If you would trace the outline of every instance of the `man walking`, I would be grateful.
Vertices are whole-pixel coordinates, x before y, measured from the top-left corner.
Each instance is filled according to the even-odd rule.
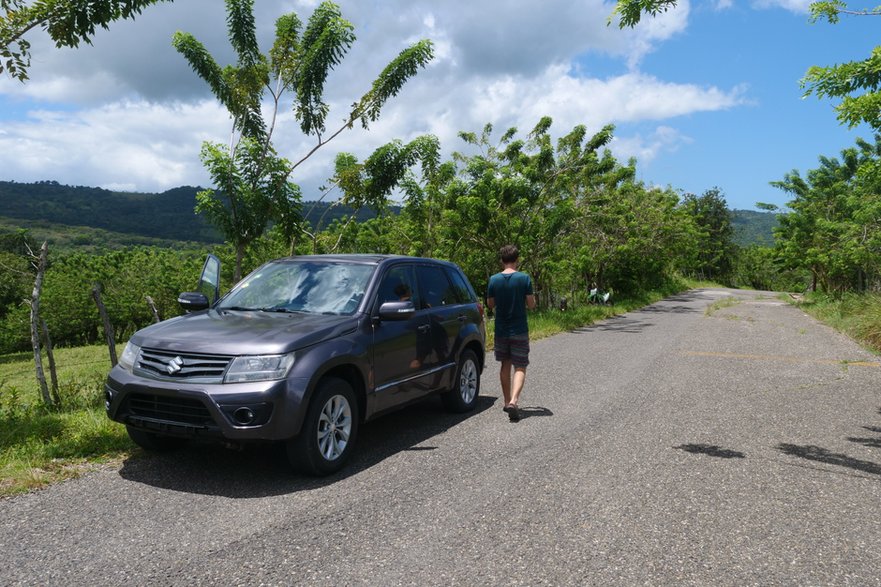
[[[487,293],[487,306],[495,312],[495,335],[494,350],[496,360],[501,363],[500,378],[505,404],[503,409],[513,423],[521,419],[518,402],[524,386],[529,352],[529,338],[526,308],[534,309],[536,305],[531,278],[525,273],[518,271],[519,251],[515,245],[505,245],[499,252],[503,270],[490,278]],[[512,367],[514,371],[512,380]]]

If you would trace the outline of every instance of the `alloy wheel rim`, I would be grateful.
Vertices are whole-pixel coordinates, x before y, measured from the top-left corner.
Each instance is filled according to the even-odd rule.
[[[353,426],[351,407],[347,399],[341,395],[335,395],[326,402],[319,415],[317,437],[319,450],[324,459],[332,461],[340,457],[347,447]]]
[[[461,397],[465,403],[470,403],[475,397],[477,390],[477,368],[473,361],[467,360],[463,366],[460,377],[460,393]]]

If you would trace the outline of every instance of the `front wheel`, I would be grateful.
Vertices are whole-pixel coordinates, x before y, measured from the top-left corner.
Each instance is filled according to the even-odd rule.
[[[448,410],[459,413],[467,412],[475,408],[480,386],[480,370],[476,354],[470,350],[466,350],[461,354],[456,376],[453,383],[453,388],[443,394],[442,398]]]
[[[309,405],[301,433],[287,443],[288,459],[294,467],[306,473],[319,476],[329,475],[341,469],[353,451],[358,431],[359,418],[357,401],[352,386],[345,380],[333,377],[329,377],[321,381]]]

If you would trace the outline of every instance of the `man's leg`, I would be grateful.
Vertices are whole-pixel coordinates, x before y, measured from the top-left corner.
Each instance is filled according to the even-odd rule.
[[[525,383],[526,373],[526,367],[516,367],[514,371],[513,380],[513,384],[511,388],[511,395],[509,403],[517,405]]]
[[[526,369],[529,363],[529,339],[528,333],[516,336],[511,345],[511,364],[514,369],[513,382],[511,388],[511,394],[510,403],[517,405],[525,383],[526,373]]]
[[[511,383],[511,370],[512,364],[510,359],[501,361],[500,372],[500,380],[505,406],[511,403],[512,386]]]

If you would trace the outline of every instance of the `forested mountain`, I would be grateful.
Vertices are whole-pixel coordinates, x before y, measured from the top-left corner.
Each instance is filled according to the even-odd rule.
[[[29,221],[25,225],[38,221],[59,225],[87,227],[150,238],[179,241],[222,242],[222,236],[194,211],[196,193],[204,188],[186,186],[175,188],[159,194],[115,192],[100,188],[62,185],[54,181],[23,183],[0,181],[0,216],[11,220]],[[347,217],[350,213],[349,209],[339,206],[327,211],[330,205],[325,203],[303,202],[303,212],[313,224],[320,221],[326,226],[336,218]],[[374,217],[372,211],[365,209],[358,213],[359,220]]]
[[[771,212],[762,212],[746,210],[732,210],[732,224],[734,228],[734,241],[741,246],[749,246],[754,244],[766,246],[773,246],[774,242],[773,229],[778,226],[778,214]]]
[[[207,242],[217,242],[221,240],[217,232],[194,213],[195,195],[200,188],[190,187],[179,187],[160,194],[147,194],[114,192],[100,188],[62,185],[53,181],[34,183],[0,182],[0,216],[14,219],[47,221],[56,224],[92,227],[121,233],[141,235],[153,238]]]
[[[51,224],[94,228],[146,238],[180,241],[221,242],[220,234],[194,211],[196,193],[203,188],[186,186],[173,189],[158,194],[115,192],[100,188],[62,185],[53,181],[22,183],[0,181],[0,216],[11,220],[0,224],[8,225],[20,220],[24,226],[37,221]],[[743,247],[752,244],[773,245],[772,229],[778,225],[775,213],[743,210],[732,210],[732,221],[735,231],[735,242]],[[304,202],[303,211],[313,224],[321,220],[325,227],[334,219],[349,216],[350,210],[340,205],[328,211],[329,203]],[[363,209],[357,214],[360,221],[375,216],[371,210]]]

